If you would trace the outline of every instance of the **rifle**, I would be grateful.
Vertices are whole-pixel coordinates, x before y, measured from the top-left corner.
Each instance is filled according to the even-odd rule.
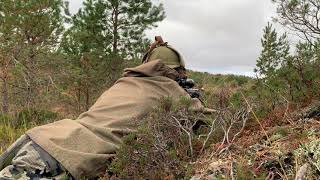
[[[185,78],[177,78],[176,81],[191,97],[192,98],[198,98],[201,102],[201,94],[199,89],[195,88],[194,89],[195,84],[194,80]]]

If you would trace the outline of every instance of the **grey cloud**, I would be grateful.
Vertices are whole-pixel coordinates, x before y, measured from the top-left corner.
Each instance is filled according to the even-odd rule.
[[[70,12],[73,14],[75,14],[79,9],[80,8],[82,7],[83,0],[69,0],[70,5],[69,3]]]
[[[159,23],[158,27],[147,32],[148,37],[152,39],[156,35],[161,35],[172,45],[182,52],[185,58],[189,69],[199,70],[214,73],[229,73],[249,75],[253,75],[253,69],[261,49],[260,40],[262,33],[262,29],[271,18],[274,13],[275,9],[269,0],[152,0],[155,2],[161,2],[164,4],[167,17],[163,22]],[[70,0],[70,7],[74,13],[81,5],[82,1],[76,0]]]
[[[170,1],[163,1],[165,6],[167,17],[159,26],[156,30],[152,30],[147,33],[150,37],[157,34],[161,34],[173,45],[183,53],[190,69],[200,70],[204,70],[214,73],[220,73],[251,74],[252,75],[256,60],[258,57],[261,49],[260,44],[260,39],[262,35],[262,29],[270,19],[274,9],[268,0],[263,1],[257,0],[196,0],[178,0]]]

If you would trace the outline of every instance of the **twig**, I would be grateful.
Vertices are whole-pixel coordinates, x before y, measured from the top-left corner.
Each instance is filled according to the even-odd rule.
[[[224,127],[222,125],[222,128],[225,134],[223,140],[221,144],[217,149],[216,153],[219,154],[220,154],[225,151],[229,149],[232,144],[233,144],[235,140],[243,131],[245,127],[248,117],[247,115],[250,110],[247,110],[241,117],[240,119],[242,120],[242,126],[240,130],[233,136],[231,142],[229,140],[229,136],[231,128],[236,124],[236,117],[233,117],[227,131],[226,131]],[[226,140],[227,142],[227,146],[220,150],[220,149],[223,145],[225,142]],[[238,111],[241,112],[243,111]]]
[[[242,117],[242,121],[243,121],[242,127],[239,132],[235,134],[231,142],[232,144],[238,135],[239,136],[243,131],[246,125],[247,119],[248,121],[248,116],[244,117]],[[249,109],[248,114],[250,111]]]
[[[210,132],[208,134],[206,139],[203,144],[202,149],[201,147],[200,153],[202,153],[206,145],[206,144],[211,136],[215,129],[215,127],[214,126],[217,119],[216,117],[211,124]]]
[[[229,138],[229,134],[231,129],[235,123],[235,119],[233,117],[231,120],[231,124],[230,124],[226,133],[226,136],[227,144],[230,144]]]
[[[250,113],[251,111],[255,119],[258,123],[261,129],[265,135],[270,145],[271,143],[270,139],[267,133],[264,129],[260,121],[257,116],[253,110],[252,106],[251,106],[244,95],[242,91],[240,91],[240,92],[248,107],[250,111]]]
[[[192,140],[191,133],[184,128],[181,124],[178,119],[173,116],[171,116],[177,123],[182,130],[188,135],[189,144],[190,148],[190,153],[192,158],[193,157],[193,153]]]
[[[268,177],[267,175],[266,180],[274,180],[274,176],[275,176],[273,172],[271,172],[273,171],[269,172]]]
[[[278,161],[280,165],[282,172],[283,170],[283,175],[284,175],[286,180],[288,180],[287,173],[286,175],[285,169],[284,169],[280,159],[278,159]]]
[[[232,160],[231,165],[231,173],[230,171],[231,180],[237,180],[237,166],[236,162]]]
[[[286,101],[286,109],[283,117],[283,121],[285,118],[292,126],[294,123],[291,119],[287,114],[289,110],[289,106],[290,104],[289,100],[286,100],[288,99],[284,97],[281,93],[277,91],[273,88],[268,85],[269,84],[264,83],[262,83],[273,91],[275,92],[282,98]]]

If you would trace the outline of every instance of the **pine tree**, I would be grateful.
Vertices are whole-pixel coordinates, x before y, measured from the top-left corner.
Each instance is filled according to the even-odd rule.
[[[56,49],[63,31],[64,21],[62,9],[66,9],[66,4],[61,0],[40,0],[26,1],[2,0],[0,3],[1,11],[0,9],[3,26],[13,28],[7,36],[10,37],[6,43],[11,43],[11,54],[13,59],[15,71],[15,86],[19,87],[19,91],[23,90],[23,95],[24,99],[23,103],[24,107],[31,107],[35,105],[38,96],[40,88],[43,83],[42,74],[45,73],[44,68],[50,61],[51,54]]]
[[[131,45],[137,41],[144,36],[144,31],[149,28],[156,26],[156,23],[164,19],[165,17],[162,3],[157,6],[153,4],[151,0],[105,0],[101,1],[105,8],[105,21],[107,26],[107,31],[111,33],[112,37],[112,51],[115,55],[120,51],[124,52],[124,51],[129,49]]]
[[[82,9],[70,19],[71,26],[64,35],[60,48],[60,52],[67,56],[66,60],[68,69],[68,74],[64,80],[69,82],[75,82],[72,87],[66,87],[75,99],[78,106],[77,111],[87,110],[95,98],[95,94],[99,94],[102,88],[106,86],[110,86],[120,75],[123,67],[124,58],[135,58],[141,56],[145,46],[148,41],[145,37],[144,31],[148,28],[154,27],[157,22],[161,21],[164,17],[163,8],[161,4],[157,6],[152,4],[151,0],[141,0],[137,1],[129,0],[122,1],[114,0],[86,0]]]
[[[268,103],[272,102],[271,103],[271,109],[275,108],[281,99],[279,98],[279,94],[286,86],[283,79],[279,78],[279,75],[282,71],[283,66],[286,62],[289,57],[289,45],[285,34],[279,37],[276,31],[273,27],[272,24],[268,23],[264,30],[263,38],[261,40],[262,47],[262,51],[256,65],[255,71],[259,77],[257,82],[259,89],[258,95],[259,93],[260,99],[268,99]],[[264,105],[269,107],[269,104]]]
[[[86,23],[92,24],[90,33],[95,33],[100,39],[94,38],[90,41],[104,41],[104,50],[106,54],[113,54],[114,56],[125,57],[135,50],[137,45],[146,41],[144,31],[150,28],[156,27],[157,23],[163,20],[165,17],[164,9],[162,4],[154,5],[151,0],[86,0],[84,3],[84,9],[81,9],[73,18],[72,23],[74,27],[86,26]]]
[[[275,75],[277,68],[278,70],[289,55],[289,43],[288,45],[286,34],[284,34],[278,38],[278,34],[277,33],[273,27],[272,24],[268,23],[264,30],[264,34],[262,39],[261,40],[262,47],[263,49],[257,62],[255,70],[260,76],[265,77],[269,77],[273,75]]]
[[[259,82],[262,82],[261,89],[267,89],[267,94],[272,97],[267,98],[277,102],[285,97],[293,101],[307,101],[313,98],[317,94],[319,93],[317,85],[319,75],[318,71],[319,63],[318,53],[319,55],[319,47],[317,41],[312,44],[307,41],[296,44],[295,51],[291,55],[289,52],[289,45],[285,34],[279,37],[270,23],[265,28],[263,37],[261,41],[263,49],[257,63],[255,71],[257,72],[260,77]],[[276,96],[281,95],[281,98]]]

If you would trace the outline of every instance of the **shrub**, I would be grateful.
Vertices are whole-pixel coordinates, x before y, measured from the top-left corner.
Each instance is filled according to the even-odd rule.
[[[190,99],[182,98],[179,102],[172,101],[170,98],[161,100],[159,107],[154,109],[140,124],[137,132],[129,135],[125,138],[124,143],[117,153],[117,157],[113,162],[109,168],[110,172],[115,177],[122,179],[163,179],[167,177],[178,179],[188,179],[193,173],[194,169],[194,165],[198,158],[206,151],[212,152],[213,149],[206,149],[213,144],[220,143],[224,148],[219,150],[221,153],[227,151],[230,146],[238,135],[242,132],[247,119],[247,115],[248,111],[239,112],[233,112],[229,107],[214,114],[207,115],[202,113],[192,111]]]
[[[166,177],[172,177],[176,179],[181,179],[189,177],[192,173],[192,167],[190,163],[196,160],[196,158],[200,153],[203,147],[205,136],[199,139],[201,133],[208,133],[208,129],[207,122],[212,121],[211,119],[203,114],[194,112],[190,110],[190,102],[184,98],[180,102],[176,103],[169,99],[164,99],[161,103],[159,108],[157,108],[141,122],[140,127],[136,133],[128,135],[125,139],[123,145],[117,153],[117,158],[113,162],[110,168],[110,172],[120,179],[163,179]]]

